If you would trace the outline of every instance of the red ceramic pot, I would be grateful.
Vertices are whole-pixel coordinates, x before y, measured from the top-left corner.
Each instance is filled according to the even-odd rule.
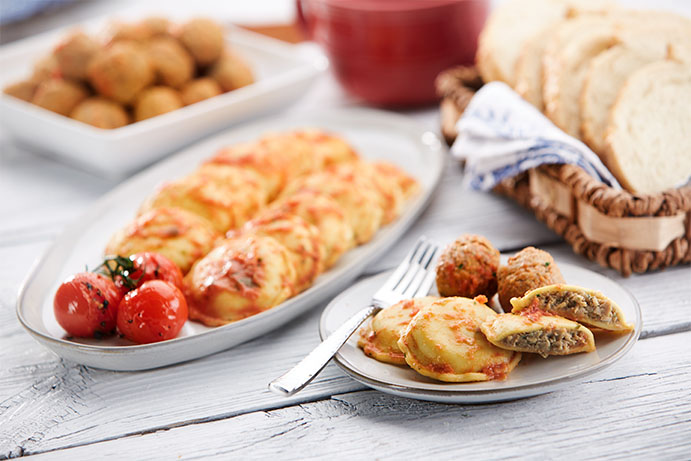
[[[392,106],[411,106],[435,102],[434,80],[440,71],[455,65],[473,63],[479,33],[487,17],[489,2],[485,0],[297,0],[298,15],[308,35],[323,47],[329,57],[336,77],[349,92],[375,105]]]

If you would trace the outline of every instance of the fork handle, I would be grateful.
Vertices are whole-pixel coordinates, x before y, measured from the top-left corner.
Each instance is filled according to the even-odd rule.
[[[346,321],[294,367],[268,385],[270,391],[280,395],[290,396],[302,389],[318,374],[364,321],[380,309],[374,306],[370,306],[358,312]]]

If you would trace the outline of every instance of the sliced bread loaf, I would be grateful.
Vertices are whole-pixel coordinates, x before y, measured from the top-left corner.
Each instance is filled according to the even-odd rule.
[[[582,123],[581,132],[583,139],[598,154],[603,158],[605,151],[604,133],[610,110],[620,89],[631,73],[643,66],[655,61],[665,59],[670,53],[678,55],[678,60],[689,53],[685,43],[691,45],[691,20],[665,12],[633,11],[618,19],[617,27],[619,39],[621,43],[603,52],[590,61],[580,96],[580,110]]]
[[[590,60],[602,52],[617,43],[615,23],[611,16],[597,16],[587,15],[567,20],[553,35],[543,57],[543,90],[544,112],[554,123],[567,133],[576,137],[580,137],[581,122],[579,104],[579,98]]]
[[[567,11],[566,1],[561,0],[509,0],[494,9],[480,35],[476,57],[476,64],[484,82],[499,80],[513,86],[515,81],[515,69],[517,60],[524,43],[539,31],[549,25],[562,19]]]
[[[626,44],[618,44],[600,54],[591,60],[586,73],[580,98],[580,104],[583,140],[606,162],[605,153],[605,130],[610,110],[622,86],[631,73],[647,64],[665,58],[665,52],[655,53],[649,53],[639,48],[634,48]]]
[[[625,188],[634,193],[655,193],[683,184],[691,175],[691,98],[691,64],[670,60],[648,64],[631,74],[619,92],[611,111],[606,131],[607,157],[609,167]]]

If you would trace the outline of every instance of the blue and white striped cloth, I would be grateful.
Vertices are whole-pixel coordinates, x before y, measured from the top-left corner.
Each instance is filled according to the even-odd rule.
[[[616,189],[621,189],[620,185],[594,152],[581,142],[559,129],[534,107],[525,101],[508,86],[500,82],[491,82],[482,87],[472,99],[457,124],[458,136],[451,149],[454,156],[465,161],[464,186],[480,190],[489,190],[501,181],[542,164],[577,164],[592,176]]]

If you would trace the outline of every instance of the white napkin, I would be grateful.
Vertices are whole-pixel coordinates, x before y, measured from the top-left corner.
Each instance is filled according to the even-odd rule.
[[[499,82],[491,82],[482,87],[472,99],[456,125],[459,134],[451,149],[452,154],[457,158],[465,160],[464,182],[466,187],[488,191],[501,181],[542,164],[577,164],[592,176],[620,191],[621,186],[595,153],[584,144],[558,128],[534,107],[525,101],[506,84]]]

